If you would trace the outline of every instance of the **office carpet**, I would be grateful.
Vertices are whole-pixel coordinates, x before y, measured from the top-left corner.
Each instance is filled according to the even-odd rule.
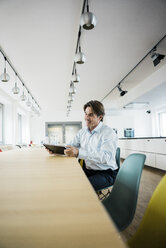
[[[164,171],[153,168],[146,166],[145,166],[142,173],[140,186],[139,191],[137,206],[135,215],[133,220],[129,227],[127,228],[122,232],[121,231],[121,235],[125,242],[127,240],[134,234],[138,227],[143,216],[149,201],[156,187],[161,179],[165,173]]]

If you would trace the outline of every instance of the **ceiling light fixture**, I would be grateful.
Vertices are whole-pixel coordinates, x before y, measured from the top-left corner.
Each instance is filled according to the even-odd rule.
[[[124,96],[128,91],[124,90],[126,91],[122,90],[122,89],[120,85],[120,83],[117,87],[120,93],[120,96]]]
[[[70,92],[72,94],[76,94],[76,87],[75,87],[73,82],[71,82],[70,87],[69,93]]]
[[[73,73],[72,71],[72,82],[75,83],[79,83],[80,81],[80,76],[81,75],[77,74],[76,65],[75,63],[75,68]]]
[[[4,57],[5,64],[4,67],[4,73],[1,74],[0,79],[2,82],[8,82],[10,80],[10,76],[9,75],[6,71],[6,57]]]
[[[78,64],[82,64],[85,63],[86,59],[86,58],[83,52],[82,54],[80,42],[81,36],[81,25],[79,25],[79,28],[77,40],[75,54],[73,66],[72,71],[72,79],[69,88],[69,97],[67,105],[67,115],[68,117],[71,109],[71,104],[73,103],[74,97],[74,96],[76,93],[75,83],[79,83],[80,81],[80,76],[81,75],[77,74],[76,63]],[[83,3],[82,10],[82,14],[86,13],[85,12],[86,2],[88,0],[84,0]],[[87,12],[91,13],[89,11],[88,1],[87,3]],[[90,27],[90,23],[88,21],[88,29],[90,29],[93,27]],[[93,21],[92,22],[94,25]]]
[[[17,85],[17,73],[15,73],[15,85],[12,90],[13,94],[19,94],[20,90]]]
[[[154,52],[156,51],[156,46],[153,50],[151,57],[154,65],[154,67],[158,65],[163,58],[164,60],[165,55],[157,53],[158,52]]]
[[[35,108],[33,104],[32,103],[31,110],[34,111],[35,111]]]
[[[80,23],[81,27],[82,27],[87,30],[91,30],[92,29],[96,26],[96,21],[97,23],[95,15],[93,13],[89,12],[89,7],[88,0],[86,2],[87,12],[83,13],[81,16]]]
[[[22,84],[25,89],[23,90],[26,90],[31,98],[34,102],[38,109],[41,110],[40,106],[38,104],[29,90],[18,73],[17,72],[13,65],[9,59],[6,54],[3,50],[1,46],[0,47],[0,52],[4,58],[5,61],[4,72],[0,77],[0,80],[3,82],[8,82],[10,78],[11,77],[7,74],[6,69],[6,62],[7,62],[15,74],[15,85],[12,89],[13,94],[19,94],[20,90],[18,86],[17,85],[17,77]],[[22,97],[21,95],[21,100],[23,101],[27,100],[25,98],[26,96],[23,91]],[[31,106],[31,102],[28,100],[26,103],[27,106]]]
[[[24,92],[24,89],[23,92],[21,96],[20,97],[21,101],[26,101],[27,98]]]
[[[32,104],[30,100],[29,101],[29,97],[26,103],[27,106],[30,107],[31,107]]]
[[[156,49],[162,41],[164,41],[166,37],[166,35],[164,35],[152,49],[137,63],[126,75],[122,78],[120,82],[111,89],[101,100],[102,103],[116,88],[118,88],[120,92],[121,92],[121,86],[120,89],[119,88],[120,84],[137,68],[147,57],[151,56],[153,60],[154,65],[155,67],[158,63],[158,60],[160,63],[160,60],[164,58],[166,55],[163,55],[158,53],[157,56],[154,57],[152,56],[156,50]],[[122,96],[128,92],[126,92],[121,93],[121,96]]]
[[[122,108],[129,109],[144,109],[148,107],[149,106],[149,102],[131,102],[127,104]]]
[[[69,101],[72,103],[74,99],[74,97],[72,93],[69,93]]]
[[[86,60],[85,54],[82,52],[81,53],[81,49],[80,40],[79,43],[79,49],[76,54],[75,57],[75,62],[78,64],[84,64]]]

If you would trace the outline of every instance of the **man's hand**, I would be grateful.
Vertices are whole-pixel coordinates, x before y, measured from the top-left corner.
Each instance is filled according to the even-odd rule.
[[[77,157],[79,152],[80,151],[76,148],[71,146],[66,146],[67,149],[65,150],[64,151],[65,154],[70,157]]]
[[[56,154],[54,153],[48,149],[46,148],[45,148],[49,153],[50,154]]]

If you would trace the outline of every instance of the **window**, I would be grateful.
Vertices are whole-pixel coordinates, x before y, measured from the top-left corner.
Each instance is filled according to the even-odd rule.
[[[166,134],[166,111],[164,112],[159,113],[159,124],[160,132],[160,136],[164,136],[165,138]]]
[[[65,144],[70,143],[70,142],[75,136],[79,130],[82,126],[82,123],[80,122],[57,122],[53,123],[46,123],[46,134],[47,140],[44,142],[51,144]]]
[[[4,143],[3,142],[3,106],[0,102],[0,144]]]
[[[18,114],[18,144],[22,144],[22,115],[20,114]]]

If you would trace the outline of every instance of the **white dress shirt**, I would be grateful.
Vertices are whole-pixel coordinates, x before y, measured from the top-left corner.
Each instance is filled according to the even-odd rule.
[[[73,146],[79,149],[79,151],[78,158],[83,159],[85,160],[86,166],[87,169],[98,170],[105,170],[109,169],[116,170],[118,167],[115,158],[117,146],[117,135],[113,129],[100,122],[96,128],[91,131],[86,127],[81,129],[75,137],[70,143],[69,145]]]

